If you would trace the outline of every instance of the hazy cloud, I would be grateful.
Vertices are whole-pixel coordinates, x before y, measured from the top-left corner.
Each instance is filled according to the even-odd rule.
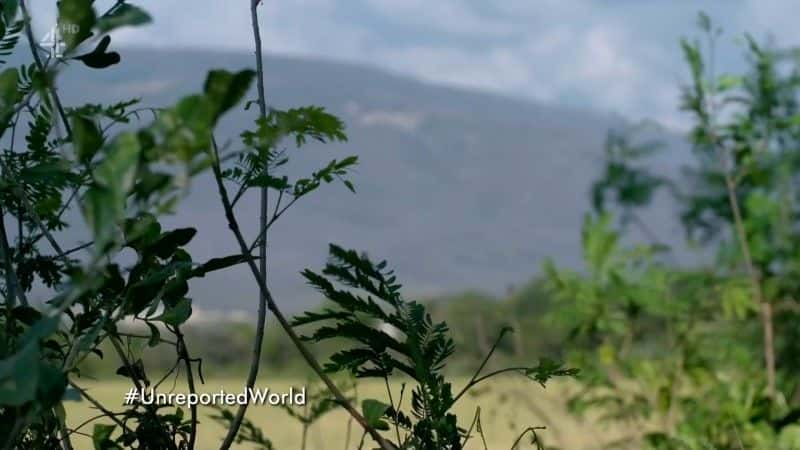
[[[800,39],[791,11],[792,0],[701,0],[693,2],[616,0],[505,0],[497,3],[478,0],[281,0],[265,0],[260,8],[264,49],[274,52],[371,64],[432,81],[500,92],[542,101],[616,112],[632,118],[650,117],[677,127],[685,120],[677,111],[678,85],[685,75],[677,42],[681,36],[693,33],[696,13],[703,8],[732,34],[751,31],[760,36],[772,34],[782,43],[796,44]],[[153,14],[156,23],[143,29],[122,30],[115,39],[132,46],[214,48],[253,51],[248,0],[164,0],[145,2],[139,2]],[[51,7],[36,5],[37,29],[44,30],[55,18]],[[720,61],[734,63],[741,49],[731,44],[720,49]]]

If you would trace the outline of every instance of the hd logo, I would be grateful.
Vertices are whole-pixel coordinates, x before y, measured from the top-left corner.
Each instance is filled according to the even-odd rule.
[[[64,51],[66,47],[63,38],[64,35],[70,33],[74,34],[78,32],[78,25],[74,24],[61,24],[53,27],[50,30],[39,42],[39,46],[50,53],[50,58],[60,58],[64,56]]]

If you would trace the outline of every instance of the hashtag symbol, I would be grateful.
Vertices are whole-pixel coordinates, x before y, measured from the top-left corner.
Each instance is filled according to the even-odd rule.
[[[133,387],[125,394],[124,401],[124,405],[131,405],[135,403],[139,396],[139,392],[137,388]]]

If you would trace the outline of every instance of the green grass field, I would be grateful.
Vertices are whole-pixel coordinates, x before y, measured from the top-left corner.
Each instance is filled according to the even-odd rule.
[[[459,401],[455,410],[463,427],[470,424],[479,405],[482,428],[488,449],[509,449],[520,432],[530,426],[544,426],[548,428],[540,432],[546,443],[566,450],[598,448],[599,442],[608,440],[613,432],[595,424],[579,422],[564,411],[563,401],[574,387],[566,383],[551,383],[546,390],[530,380],[508,377],[479,386],[477,391]],[[335,410],[323,417],[308,430],[306,449],[311,450],[356,449],[362,433],[355,424],[349,424],[348,417],[343,410]],[[273,406],[250,406],[247,417],[269,437],[278,450],[301,449],[301,425],[280,408]],[[125,380],[96,382],[84,381],[79,384],[111,410],[119,411],[125,392],[131,387]],[[214,411],[207,407],[200,407],[201,423],[197,449],[208,450],[217,448],[224,434],[223,427],[207,417]],[[98,413],[89,402],[83,401],[66,403],[68,425],[72,429]],[[241,392],[242,379],[211,379],[198,388],[198,392],[213,393],[223,389],[227,392]],[[357,388],[358,399],[371,398],[386,400],[384,384],[379,381],[360,381]],[[302,382],[289,379],[268,379],[264,376],[256,386],[283,393],[291,386],[303,386]],[[75,449],[91,449],[92,422],[80,429],[85,435],[73,435]],[[467,445],[467,449],[484,449],[480,436],[474,436]],[[458,390],[467,379],[458,379],[454,385],[454,390]],[[187,392],[184,386],[178,385],[174,392]],[[171,388],[169,380],[160,391]],[[395,395],[395,400],[400,396],[398,384]],[[250,445],[243,445],[238,448],[251,449]],[[349,445],[347,445],[348,427],[350,431]],[[404,402],[407,407],[409,391]],[[520,445],[520,449],[533,447]],[[370,448],[368,441],[364,448]]]

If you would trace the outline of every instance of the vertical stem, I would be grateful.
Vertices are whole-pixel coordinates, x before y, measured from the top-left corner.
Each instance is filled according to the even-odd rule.
[[[395,412],[399,412],[400,408],[399,402],[396,406],[393,399],[392,392],[388,380],[388,376],[384,374],[383,378],[387,392],[391,407]],[[396,414],[395,418],[394,423],[396,434],[397,442],[400,446],[401,441],[398,422]]]
[[[774,398],[776,391],[776,360],[774,346],[774,332],[773,305],[767,300],[762,300],[761,307],[763,333],[765,361],[767,372],[768,394],[770,398]]]
[[[257,7],[261,0],[251,0],[250,11],[255,48],[256,70],[256,83],[258,94],[258,103],[260,118],[266,118],[266,101],[264,85],[263,58]],[[246,383],[247,388],[253,388],[257,377],[260,363],[263,339],[265,330],[266,308],[267,301],[264,290],[259,289],[257,326],[249,372]],[[265,285],[267,272],[267,238],[266,234],[268,210],[268,189],[265,185],[260,192],[260,225],[259,229],[263,234],[259,243],[259,266],[258,275]],[[220,449],[227,450],[232,444],[246,413],[247,403],[240,405]],[[264,171],[266,175],[267,167],[265,163]]]
[[[5,227],[4,212],[0,204],[0,257],[4,266],[6,297],[6,340],[5,345],[11,348],[11,341],[15,324],[13,317],[12,312],[16,304],[17,292],[15,273],[11,259],[10,251]]]
[[[712,144],[717,151],[726,186],[727,195],[734,221],[734,228],[745,265],[745,269],[753,290],[753,294],[761,309],[761,318],[763,333],[763,347],[768,396],[773,400],[776,392],[776,362],[774,344],[774,330],[772,305],[764,297],[761,285],[760,276],[753,263],[743,219],[736,191],[736,182],[724,143],[718,137],[714,126],[715,122],[717,106],[715,100],[715,94],[714,83],[711,83],[711,91],[703,98],[706,109],[707,117],[706,128]],[[713,35],[709,35],[709,46],[711,54],[711,79],[715,81],[714,60],[715,41]]]
[[[13,278],[14,271],[11,259],[10,250],[5,225],[4,212],[1,204],[0,207],[0,256],[4,265],[4,269],[6,286],[6,306],[9,312],[15,306],[16,300],[16,284]]]
[[[191,364],[191,359],[188,352],[183,334],[178,326],[175,326],[174,330],[177,340],[176,350],[178,354],[178,357],[184,361],[187,373],[186,378],[190,394],[196,394],[193,371]],[[198,421],[197,416],[197,405],[193,403],[190,407],[191,421],[190,428],[191,426],[188,446],[188,450],[193,450],[195,447]]]
[[[69,434],[67,430],[65,422],[63,418],[55,414],[57,418],[58,422],[59,433],[61,437],[62,446],[64,450],[73,450]]]
[[[248,259],[246,262],[254,277],[262,294],[260,306],[268,307],[287,336],[309,366],[324,383],[340,405],[352,416],[383,450],[392,450],[396,448],[379,434],[354,407],[325,372],[315,357],[304,344],[282,312],[273,298],[264,279],[259,276],[258,268],[252,259]],[[229,199],[227,191],[224,185],[221,169],[219,165],[219,158],[213,146],[212,169],[226,217],[230,229],[237,241],[242,255],[249,255],[249,250],[243,236]],[[227,449],[230,445],[227,438],[233,439],[237,432],[229,430],[228,437],[226,437],[227,446],[222,448]],[[259,331],[263,333],[263,328]]]
[[[759,275],[753,263],[740,208],[736,193],[736,184],[728,168],[727,157],[721,144],[719,149],[724,171],[728,198],[734,219],[734,225],[745,266],[754,294],[761,308],[761,317],[763,332],[763,343],[768,396],[774,398],[776,391],[776,361],[774,347],[773,309],[771,303],[764,298]]]
[[[28,41],[31,53],[37,68],[44,76],[47,69],[38,52],[37,45],[34,38],[31,25],[31,17],[28,11],[25,0],[20,0],[19,5],[23,15],[26,37]],[[51,84],[49,88],[53,103],[58,113],[67,135],[67,140],[72,140],[72,130],[68,120],[64,109],[59,97],[55,86]]]

